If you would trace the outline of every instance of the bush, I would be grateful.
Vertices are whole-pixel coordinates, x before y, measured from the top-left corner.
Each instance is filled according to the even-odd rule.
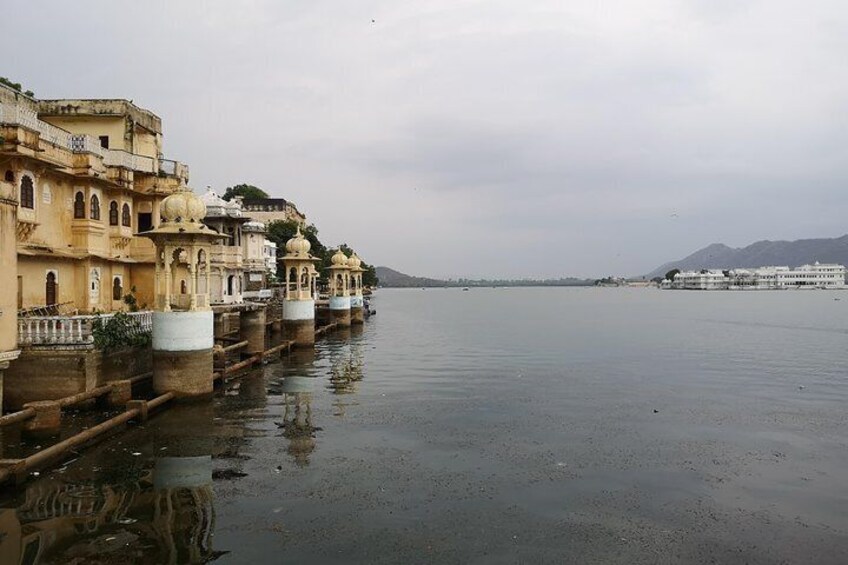
[[[98,318],[93,322],[92,331],[95,347],[100,350],[107,351],[129,347],[150,345],[152,337],[150,332],[142,329],[138,321],[126,313],[118,312],[104,322],[104,318]]]

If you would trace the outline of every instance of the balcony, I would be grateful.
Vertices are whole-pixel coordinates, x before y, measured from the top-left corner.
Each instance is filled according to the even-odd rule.
[[[185,183],[188,183],[189,177],[189,167],[181,162],[159,158],[159,174],[166,176],[171,176],[184,179]]]
[[[18,317],[18,342],[20,346],[71,345],[91,345],[95,342],[92,330],[94,321],[100,319],[105,324],[114,314],[104,315],[56,316]],[[128,313],[134,322],[129,331],[135,335],[148,334],[152,331],[152,313],[148,311]]]
[[[243,263],[242,247],[230,246],[222,246],[213,246],[211,250],[210,257],[211,264],[215,266],[222,266],[228,268],[241,268]]]
[[[159,160],[158,167],[155,158],[135,154],[120,150],[112,150],[101,147],[99,141],[86,134],[73,134],[65,130],[38,119],[37,112],[21,104],[8,104],[0,103],[0,125],[17,127],[37,133],[40,141],[44,142],[53,147],[40,147],[35,138],[29,139],[24,135],[8,136],[7,141],[17,141],[35,150],[43,152],[45,157],[69,167],[73,161],[65,152],[94,155],[100,158],[105,166],[115,167],[148,174],[161,174],[165,176],[174,176],[188,181],[188,167],[176,161],[168,160]]]
[[[113,252],[121,251],[127,248],[133,237],[132,228],[127,226],[109,226],[109,235]]]
[[[155,169],[153,158],[134,154],[121,150],[114,150],[104,149],[103,158],[105,166],[118,167],[130,170],[144,173],[153,174]]]

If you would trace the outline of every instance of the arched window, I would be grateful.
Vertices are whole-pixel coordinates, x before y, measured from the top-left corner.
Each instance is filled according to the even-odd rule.
[[[110,202],[109,215],[109,226],[118,226],[118,203],[114,200]]]
[[[92,195],[90,201],[90,219],[95,220],[100,220],[100,204],[99,199],[96,195]]]
[[[122,209],[122,225],[125,227],[131,227],[131,219],[130,208],[128,204],[124,202]]]
[[[80,191],[78,191],[75,196],[74,205],[74,219],[85,219],[85,201],[83,193]]]
[[[20,194],[20,206],[24,208],[34,209],[34,192],[33,181],[31,177],[27,175],[21,177]]]
[[[14,172],[11,170],[6,170],[5,174],[5,178],[4,176],[6,182],[14,182]]]
[[[45,302],[47,306],[55,305],[57,302],[58,287],[56,279],[56,274],[51,271],[46,274]]]
[[[187,284],[185,279],[180,280],[180,293],[183,294],[187,294]]]
[[[114,277],[113,282],[113,300],[121,300],[123,296],[122,282],[120,277]]]

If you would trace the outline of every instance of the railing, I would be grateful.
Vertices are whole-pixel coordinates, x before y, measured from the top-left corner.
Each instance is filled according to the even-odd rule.
[[[36,112],[21,105],[0,104],[0,124],[6,124],[19,126],[38,132],[43,140],[75,153],[89,152],[101,156],[106,166],[122,167],[133,170],[152,174],[156,172],[155,161],[152,157],[132,154],[122,150],[110,150],[101,147],[99,141],[86,134],[74,134],[43,121],[39,120]],[[187,168],[183,165],[174,161],[170,161],[175,175],[180,167],[184,167],[187,177]]]
[[[188,179],[189,175],[189,167],[181,162],[159,158],[159,172],[164,175],[175,176],[182,178]]]
[[[104,157],[104,150],[99,141],[86,134],[76,134],[71,136],[70,141],[70,149],[76,153],[89,152]]]
[[[39,120],[35,111],[20,105],[14,105],[0,104],[0,123],[4,123],[14,125],[18,125],[36,131],[40,134],[41,138],[55,145],[70,149],[70,140],[71,134],[65,130]]]
[[[18,342],[19,346],[42,345],[88,345],[94,342],[92,331],[94,321],[99,319],[106,323],[114,314],[103,315],[53,316],[23,317],[18,319]],[[134,312],[127,314],[137,323],[133,331],[136,335],[152,332],[152,312],[148,311]]]
[[[154,173],[154,160],[150,157],[137,155],[121,150],[105,150],[104,155],[104,164],[108,166],[121,167],[137,171],[150,173]]]

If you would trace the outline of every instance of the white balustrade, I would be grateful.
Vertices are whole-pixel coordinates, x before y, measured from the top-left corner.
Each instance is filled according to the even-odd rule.
[[[105,324],[115,314],[104,314],[106,315],[58,316],[18,317],[18,342],[19,346],[42,345],[88,345],[93,344],[94,340],[92,329],[94,321],[100,319]],[[152,312],[148,311],[127,313],[137,323],[131,332],[135,335],[139,335],[152,332]]]
[[[110,150],[101,147],[98,141],[86,134],[72,134],[65,130],[38,119],[36,112],[22,105],[13,105],[0,103],[0,123],[23,127],[38,132],[43,140],[77,153],[84,152],[94,153],[102,157],[106,166],[122,167],[136,171],[152,174],[156,172],[155,162],[153,158],[134,154],[121,150]],[[171,161],[176,169],[176,162]]]

